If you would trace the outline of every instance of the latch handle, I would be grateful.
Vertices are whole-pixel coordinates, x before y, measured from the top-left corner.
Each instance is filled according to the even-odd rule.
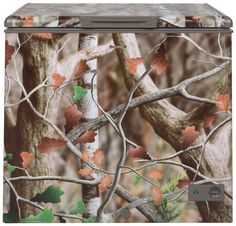
[[[157,18],[155,17],[140,16],[138,17],[122,17],[102,16],[81,16],[80,19],[80,27],[85,28],[134,28],[156,28]]]

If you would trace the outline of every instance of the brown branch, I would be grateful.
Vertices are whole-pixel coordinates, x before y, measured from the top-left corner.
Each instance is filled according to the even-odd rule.
[[[98,58],[110,53],[111,52],[115,49],[114,45],[112,40],[107,43],[103,45],[98,46],[94,48],[89,48],[83,49],[62,59],[58,64],[58,66],[57,71],[67,77],[71,77],[72,76],[76,66],[79,62],[81,59],[89,61],[90,60]]]
[[[185,120],[186,114],[173,106],[166,101],[157,101],[159,102],[152,103],[139,108],[143,117],[150,123],[157,134],[165,140],[177,151],[182,150],[182,130],[187,126],[194,125],[190,122]],[[144,65],[139,67],[135,75],[129,74],[126,63],[127,59],[140,57],[140,54],[136,39],[134,34],[113,34],[114,43],[117,45],[127,46],[127,49],[117,49],[117,54],[119,58],[125,82],[129,90],[132,85],[141,75],[145,69]],[[215,146],[213,144],[207,145],[203,160],[199,171],[204,173],[207,176],[215,178],[218,177],[227,177],[231,172],[227,170],[228,166],[227,165],[228,162],[225,158],[229,157],[226,155],[222,156],[218,149],[219,145]],[[209,206],[211,209],[211,213],[206,216],[207,209],[204,203],[197,202],[199,209],[204,221],[231,221],[231,215],[230,211],[232,208],[231,201],[226,198],[225,202],[218,202],[217,204],[209,202]],[[158,90],[154,85],[149,76],[147,77],[142,86],[138,89],[136,94],[137,96],[156,91]],[[195,159],[199,158],[199,152],[191,151],[191,157],[187,154],[180,155],[181,162],[192,167],[196,167]],[[206,135],[202,126],[198,126],[197,129],[200,134],[193,145],[201,143],[206,139]],[[220,59],[216,56],[208,53],[193,42],[192,43],[198,50],[203,52],[208,55]],[[216,164],[220,155],[220,158],[225,159],[224,164],[220,165]],[[194,174],[188,171],[187,170],[188,177],[193,178]],[[231,152],[230,147],[227,146],[227,150],[224,152]],[[229,215],[220,214],[224,212],[229,212]],[[224,57],[224,59],[229,61],[232,59]],[[227,188],[231,185],[225,184]]]
[[[125,200],[129,202],[130,203],[122,207],[114,212],[110,213],[110,214],[112,218],[116,218],[122,215],[122,212],[126,210],[130,210],[134,208],[137,208],[140,212],[144,214],[144,213],[139,210],[140,207],[145,206],[149,208],[150,210],[155,211],[149,204],[149,206],[145,204],[147,204],[155,201],[152,199],[154,198],[150,197],[138,199],[132,197],[128,199],[130,200]],[[176,200],[176,198],[178,194],[183,194],[181,193],[187,189],[185,188],[181,188],[183,189],[178,189],[172,192],[167,193],[163,195],[165,199],[167,199],[168,202]],[[212,183],[217,184],[217,182],[227,181],[231,181],[233,179],[230,177],[228,178],[218,178],[210,180],[208,179],[201,180],[194,183],[195,184],[199,184]],[[127,195],[127,191],[123,188],[120,185],[116,192],[120,197],[125,199],[126,195],[124,198],[124,194]],[[156,213],[155,217],[157,217],[158,213]]]
[[[160,222],[161,220],[160,216],[155,212],[154,208],[153,208],[146,204],[143,204],[136,207],[138,211],[142,213],[150,222]],[[137,198],[133,195],[127,190],[121,186],[119,186],[121,185],[117,186],[115,193],[117,195],[126,201],[130,203],[131,203],[138,200],[138,198]]]
[[[182,90],[184,90],[190,85],[201,80],[209,78],[209,77],[217,75],[217,73],[225,69],[230,63],[226,62],[211,70],[193,77],[185,80],[173,87],[168,88],[161,90],[157,90],[150,93],[147,93],[132,99],[128,107],[128,110],[137,107],[148,104],[152,102],[152,106],[157,105],[163,99],[176,95],[182,95]],[[82,134],[88,130],[96,130],[100,128],[109,122],[106,115],[105,115],[98,118],[82,124],[80,126],[76,127],[68,134],[68,138],[73,141],[75,140]],[[124,108],[124,103],[110,110],[107,114],[116,119],[122,112]],[[193,101],[202,102],[207,102],[207,105],[216,103],[214,101],[210,101],[210,99],[202,100],[202,98],[192,96],[189,98]],[[164,114],[161,119],[164,120],[168,113],[162,113]],[[169,116],[171,120],[174,116]],[[185,117],[187,115],[183,114]],[[167,123],[169,122],[164,122]]]

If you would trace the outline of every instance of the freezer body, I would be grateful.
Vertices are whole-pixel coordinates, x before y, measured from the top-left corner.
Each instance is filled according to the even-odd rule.
[[[28,4],[6,19],[5,66],[4,177],[3,222],[68,222],[125,222],[129,223],[148,222],[232,222],[232,158],[231,43],[231,19],[217,10],[206,4],[113,5],[105,4]]]

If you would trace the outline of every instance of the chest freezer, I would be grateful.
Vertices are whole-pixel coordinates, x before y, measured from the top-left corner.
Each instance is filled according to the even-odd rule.
[[[232,153],[231,54],[231,46],[232,22],[230,18],[207,4],[27,4],[5,19],[6,34],[5,67],[4,173],[3,222],[85,222],[132,222],[232,222]]]

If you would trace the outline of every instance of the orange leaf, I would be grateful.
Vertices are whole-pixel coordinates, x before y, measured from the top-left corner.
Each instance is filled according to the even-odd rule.
[[[177,186],[179,189],[185,188],[187,186],[192,182],[190,179],[186,178],[179,180]]]
[[[93,159],[94,163],[99,167],[101,166],[104,158],[102,151],[100,149],[96,149],[95,153],[94,151]]]
[[[51,40],[53,38],[52,33],[33,33],[32,36],[33,37],[35,38],[47,40]]]
[[[81,75],[82,74],[89,70],[90,68],[87,63],[86,60],[82,60],[84,59],[80,60],[76,67],[75,71],[74,76],[75,79],[80,77]]]
[[[142,63],[143,63],[143,59],[141,58],[129,58],[131,59],[127,59],[126,62],[128,66],[128,71],[133,74],[135,74],[137,70],[137,66]]]
[[[214,115],[207,115],[209,116],[205,116],[203,119],[203,124],[204,128],[208,128],[212,126],[213,123],[216,118],[216,116]]]
[[[8,40],[6,40],[5,43],[5,67],[8,65],[15,50],[15,47],[11,45],[10,46]]]
[[[7,166],[6,168],[4,165],[4,174],[8,172]]]
[[[91,143],[95,141],[95,136],[98,134],[93,131],[86,131],[83,135],[76,139],[75,141],[76,145],[78,143]]]
[[[65,132],[67,133],[71,130],[72,130],[75,125],[77,125],[82,117],[83,113],[75,108],[76,107],[70,106],[65,110],[64,114],[66,122],[65,127]]]
[[[53,83],[54,81],[53,86],[54,86],[54,90],[58,89],[63,83],[66,79],[63,75],[62,77],[59,73],[53,73],[52,77],[53,79]]]
[[[144,150],[144,148],[140,146],[141,147],[134,148],[130,148],[130,150],[132,157],[136,158],[145,159],[151,160],[151,156],[145,151],[147,150]]]
[[[164,45],[161,45],[159,49],[158,48],[158,52],[154,54],[150,65],[151,67],[152,68],[156,70],[157,75],[161,75],[166,70],[169,65],[169,64],[166,58]]]
[[[198,133],[195,129],[195,126],[188,126],[183,130],[182,131],[183,142],[182,145],[183,143],[183,148],[185,149],[191,145],[196,139],[199,135],[199,131]]]
[[[156,186],[152,188],[152,196],[154,201],[158,204],[162,201],[163,197],[163,194],[160,188]]]
[[[93,169],[87,167],[85,168],[80,169],[78,173],[79,173],[79,176],[83,177],[87,177],[92,175],[93,171]]]
[[[34,153],[25,152],[21,152],[20,155],[23,161],[22,164],[23,168],[25,168],[29,167],[35,156],[34,157]]]
[[[18,16],[23,20],[23,27],[31,27],[33,23],[33,16],[21,15],[22,16]]]
[[[109,175],[107,176],[102,180],[101,181],[98,186],[99,191],[102,192],[107,190],[110,186],[112,182],[112,177],[113,176]]]
[[[224,94],[226,95],[218,95],[216,98],[216,102],[217,100],[216,106],[218,111],[226,111],[230,110],[231,107],[230,102],[230,95],[228,94]]]
[[[56,149],[60,148],[65,145],[65,141],[61,139],[57,139],[53,138],[43,137],[41,141],[41,143],[38,147],[42,154],[43,153],[49,153],[55,150]]]
[[[162,179],[164,177],[164,173],[160,170],[156,168],[154,169],[152,169],[148,171],[146,175],[154,180]]]
[[[82,159],[81,157],[82,161],[87,162],[88,162],[89,158],[89,155],[87,150],[85,149],[83,149],[82,152]]]

